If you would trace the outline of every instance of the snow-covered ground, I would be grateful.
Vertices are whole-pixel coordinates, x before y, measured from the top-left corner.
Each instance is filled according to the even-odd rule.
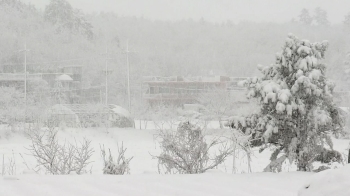
[[[86,138],[92,141],[92,145],[95,151],[92,158],[94,162],[91,165],[91,174],[81,175],[56,176],[28,174],[28,168],[35,167],[35,160],[29,155],[27,148],[31,142],[22,134],[5,131],[0,132],[0,150],[1,160],[0,164],[2,167],[2,156],[6,165],[12,157],[16,162],[16,176],[7,176],[0,178],[0,196],[15,195],[128,195],[243,195],[259,195],[280,196],[297,195],[299,189],[309,182],[315,174],[309,173],[296,172],[293,165],[285,164],[284,169],[285,173],[274,174],[270,173],[260,173],[269,162],[270,151],[266,150],[260,154],[255,148],[251,165],[253,173],[247,174],[248,166],[244,153],[240,154],[240,158],[236,159],[236,174],[232,174],[232,156],[217,169],[204,174],[192,175],[161,175],[157,173],[157,160],[153,159],[150,154],[156,155],[160,152],[154,137],[159,132],[154,129],[141,130],[137,129],[66,129],[59,131],[58,137],[62,142],[65,140],[72,141]],[[117,151],[117,144],[123,142],[127,149],[126,156],[134,156],[130,166],[132,175],[118,176],[101,175],[103,163],[100,153],[100,145],[110,148],[115,155]],[[334,139],[335,149],[343,153],[347,152],[349,140],[338,140]],[[214,135],[229,135],[229,130],[220,131],[208,129],[205,134]]]
[[[209,173],[204,174],[192,175],[168,175],[148,174],[136,175],[114,176],[109,175],[53,176],[19,175],[16,179],[10,178],[0,178],[0,195],[19,196],[101,196],[116,196],[114,195],[127,196],[153,196],[158,195],[165,196],[191,196],[195,195],[206,196],[230,196],[234,195],[245,196],[295,196],[298,190],[303,184],[304,179],[312,175],[308,173],[300,173],[296,172],[276,174],[268,173],[244,174]]]
[[[331,196],[329,195],[336,196],[350,196],[350,163],[345,166],[337,169],[328,170],[312,175],[310,179],[308,179],[304,185],[299,191],[299,196]]]

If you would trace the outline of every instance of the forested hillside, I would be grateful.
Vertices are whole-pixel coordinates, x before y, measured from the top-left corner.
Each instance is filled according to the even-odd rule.
[[[11,65],[18,66],[17,72],[21,72],[24,56],[22,51],[25,43],[30,51],[26,53],[30,72],[43,72],[54,71],[57,66],[79,64],[86,66],[84,70],[85,85],[95,85],[103,82],[103,71],[105,67],[106,48],[109,54],[109,69],[113,69],[111,85],[125,85],[125,77],[126,73],[125,58],[126,40],[129,40],[131,74],[132,84],[137,84],[140,76],[149,75],[159,75],[163,76],[176,75],[205,75],[211,72],[218,75],[243,76],[257,75],[256,64],[270,64],[274,58],[271,53],[278,50],[286,35],[290,32],[302,38],[306,37],[315,40],[329,40],[330,44],[329,52],[327,52],[328,75],[332,78],[339,78],[343,73],[344,60],[349,49],[349,37],[344,24],[332,25],[307,24],[295,21],[283,24],[243,22],[235,24],[229,21],[221,24],[213,24],[203,20],[195,21],[190,19],[176,22],[162,21],[153,21],[141,18],[118,16],[118,13],[100,13],[90,14],[74,9],[66,0],[52,0],[45,10],[38,10],[34,6],[24,4],[17,0],[0,0],[0,55],[1,71],[6,72],[3,65]],[[300,13],[295,13],[296,17]]]

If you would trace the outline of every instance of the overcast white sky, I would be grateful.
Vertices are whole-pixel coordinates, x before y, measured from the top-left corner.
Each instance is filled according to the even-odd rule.
[[[297,18],[302,8],[306,8],[312,11],[317,7],[327,10],[329,19],[333,23],[341,23],[344,17],[350,10],[350,0],[68,0],[73,7],[83,10],[85,12],[89,12],[112,11],[120,15],[129,16],[142,16],[146,18],[160,20],[178,20],[191,18],[196,20],[202,17],[207,21],[218,22],[225,21],[229,19],[235,22],[245,20],[254,21],[283,22],[290,21],[293,17]],[[21,0],[25,2],[30,2],[43,10],[50,0]]]

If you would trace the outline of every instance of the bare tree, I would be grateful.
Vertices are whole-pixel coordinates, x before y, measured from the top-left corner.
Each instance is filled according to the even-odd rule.
[[[48,173],[55,175],[60,175],[69,174],[72,172],[76,172],[77,174],[81,174],[86,172],[86,167],[91,163],[90,159],[94,151],[91,147],[91,141],[85,139],[79,144],[76,142],[73,144],[66,142],[62,145],[58,143],[57,136],[57,132],[54,128],[50,128],[44,132],[46,133],[40,133],[40,129],[35,129],[30,131],[29,136],[32,143],[28,149],[37,162],[37,168],[43,168]]]
[[[140,129],[142,129],[142,123],[144,129],[148,129],[147,128],[148,121],[151,121],[151,114],[152,110],[149,104],[146,100],[142,99],[137,101],[136,102],[133,106],[131,111],[134,117],[140,121],[139,128]]]
[[[252,154],[251,145],[250,146],[251,139],[250,135],[247,135],[242,132],[238,130],[233,130],[233,133],[230,139],[231,139],[232,143],[232,147],[233,153],[232,151],[233,159],[232,172],[235,173],[236,173],[236,159],[239,153],[242,151],[244,152],[247,158],[247,169],[248,173],[251,173],[252,172],[251,167],[251,158]]]
[[[225,127],[224,126],[222,122],[225,117],[229,116],[232,112],[232,110],[236,104],[235,103],[233,96],[231,95],[229,91],[217,89],[213,91],[208,93],[204,93],[199,97],[198,101],[203,105],[206,107],[205,115],[208,117],[219,121],[220,127],[221,128]]]
[[[152,115],[153,122],[157,128],[162,130],[168,128],[166,129],[171,129],[177,124],[178,120],[177,112],[176,109],[177,109],[175,105],[167,105],[163,103],[160,103],[154,107],[150,112],[151,117]],[[165,127],[165,125],[167,125],[170,127]]]

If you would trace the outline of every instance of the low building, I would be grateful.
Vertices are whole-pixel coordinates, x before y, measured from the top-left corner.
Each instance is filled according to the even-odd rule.
[[[214,93],[217,91],[228,91],[226,92],[241,91],[245,89],[238,86],[238,81],[246,79],[244,78],[238,78],[222,76],[213,76],[183,77],[179,76],[167,77],[158,77],[153,76],[149,77],[143,77],[143,87],[144,91],[143,98],[148,101],[152,105],[161,103],[168,104],[173,104],[178,105],[198,103],[198,97],[210,93]]]

